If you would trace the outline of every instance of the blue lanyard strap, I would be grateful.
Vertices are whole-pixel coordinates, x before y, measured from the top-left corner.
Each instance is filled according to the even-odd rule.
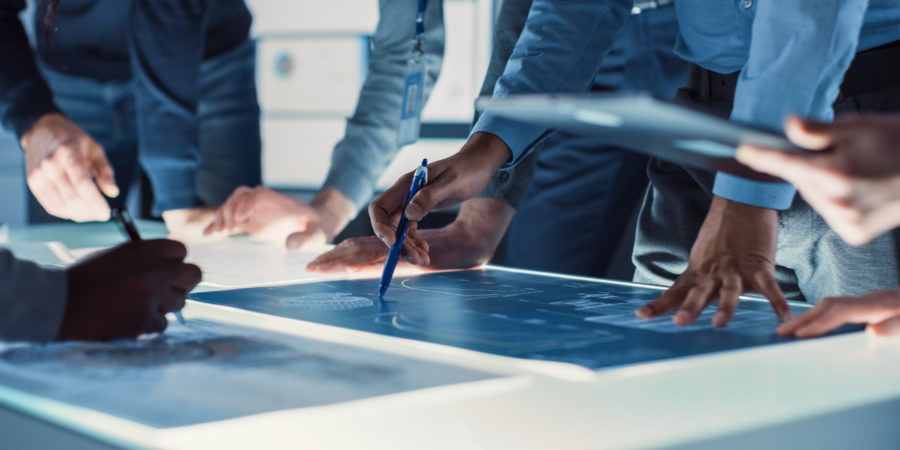
[[[427,6],[428,0],[418,0],[418,11],[416,19],[416,37],[418,38],[424,36],[424,19],[425,11]]]

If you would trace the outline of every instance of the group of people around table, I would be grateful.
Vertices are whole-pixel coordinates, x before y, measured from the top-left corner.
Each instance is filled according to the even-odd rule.
[[[0,0],[0,81],[0,122],[19,137],[25,156],[32,216],[83,221],[105,220],[133,187],[141,188],[147,216],[163,219],[172,233],[280,234],[290,249],[331,242],[366,204],[375,236],[347,239],[309,264],[308,271],[361,270],[384,264],[402,212],[413,222],[402,252],[408,263],[432,269],[469,268],[488,262],[506,234],[506,262],[528,268],[587,275],[603,274],[627,225],[632,206],[642,198],[633,253],[634,281],[669,286],[659,298],[635,311],[641,319],[672,313],[675,324],[692,324],[706,307],[718,308],[711,323],[726,327],[743,293],[763,294],[782,323],[776,332],[799,337],[819,336],[845,323],[866,323],[876,335],[900,334],[900,154],[900,5],[888,0],[823,0],[812,3],[763,0],[608,0],[504,0],[496,17],[492,55],[480,94],[500,97],[525,94],[642,91],[733,120],[784,131],[795,144],[816,151],[803,154],[750,146],[738,149],[739,170],[717,173],[678,165],[536,125],[514,122],[487,112],[476,117],[469,138],[455,155],[429,164],[429,181],[405,207],[411,172],[370,203],[377,179],[397,154],[410,54],[423,62],[425,101],[440,74],[444,47],[443,0],[379,0],[380,18],[372,38],[367,75],[343,139],[335,146],[327,179],[310,203],[259,185],[261,147],[250,12],[241,0],[44,0],[33,2],[33,50],[21,18],[26,0]],[[168,239],[124,244],[63,270],[43,268],[0,250],[0,340],[115,339],[164,330],[166,313],[182,309],[186,294],[201,280],[200,269],[184,262],[186,247]],[[429,212],[461,204],[456,220],[440,229],[415,227]],[[788,300],[815,303],[808,312],[793,318]]]

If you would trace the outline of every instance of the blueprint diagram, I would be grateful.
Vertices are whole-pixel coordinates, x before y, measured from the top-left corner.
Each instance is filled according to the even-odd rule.
[[[636,319],[634,310],[661,295],[661,290],[628,284],[574,279],[494,269],[436,273],[396,278],[382,302],[377,297],[378,280],[349,280],[193,294],[192,299],[253,311],[387,335],[431,342],[505,356],[571,363],[594,369],[786,342],[792,340],[775,334],[778,321],[766,301],[742,301],[730,325],[721,329],[711,325],[715,305],[706,309],[693,325],[679,326],[672,323],[672,314],[650,320]],[[354,307],[312,308],[294,306],[299,302],[345,302],[355,298]],[[802,306],[795,313],[802,313]]]

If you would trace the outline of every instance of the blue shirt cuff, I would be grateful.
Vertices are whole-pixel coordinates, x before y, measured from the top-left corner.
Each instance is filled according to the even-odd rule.
[[[784,210],[790,208],[797,190],[789,183],[755,181],[719,171],[716,176],[713,191],[715,195],[737,202],[759,207],[778,210]]]
[[[543,135],[546,130],[545,128],[527,124],[511,120],[497,116],[486,111],[478,120],[473,127],[470,136],[478,132],[485,132],[493,134],[502,140],[509,148],[512,153],[512,157],[503,167],[509,167],[515,165],[527,155],[535,142]]]

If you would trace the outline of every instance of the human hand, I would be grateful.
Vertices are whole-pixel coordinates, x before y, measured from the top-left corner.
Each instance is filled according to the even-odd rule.
[[[865,244],[880,234],[900,225],[900,115],[887,116],[848,116],[838,119],[832,125],[791,118],[786,125],[787,136],[796,144],[813,150],[827,150],[819,153],[801,154],[752,146],[744,146],[738,149],[737,157],[740,162],[756,170],[782,178],[796,186],[802,196],[846,242],[856,245]]]
[[[113,170],[105,155],[103,148],[77,125],[58,113],[43,115],[23,136],[20,143],[25,152],[27,183],[34,196],[47,212],[55,216],[79,222],[108,220],[110,214],[109,206],[101,191],[110,198],[118,196],[119,190],[115,182]]]
[[[900,336],[900,287],[889,290],[877,292],[857,298],[840,297],[836,298],[826,298],[822,300],[802,315],[780,326],[777,331],[780,335],[793,335],[800,338],[806,338],[820,336],[847,323],[859,323],[868,324],[868,329],[878,336]]]
[[[719,301],[718,309],[712,320],[714,326],[725,326],[732,319],[741,294],[751,289],[762,293],[769,301],[780,321],[784,322],[791,318],[791,311],[781,290],[774,278],[774,259],[777,243],[778,211],[738,203],[716,196],[713,201],[690,254],[687,269],[662,296],[638,309],[636,313],[639,318],[654,318],[678,307],[673,320],[676,324],[683,325],[691,324],[702,311],[718,297]]]
[[[122,338],[134,338],[145,333],[162,332],[167,326],[166,313],[183,309],[187,293],[197,285],[202,277],[198,266],[183,263],[187,251],[183,244],[168,240],[148,240],[130,242],[91,257],[67,269],[68,290],[67,303],[62,325],[56,340],[106,340]]]
[[[252,189],[245,186],[238,188],[218,210],[213,221],[205,229],[203,234],[208,235],[218,232],[239,233],[268,236],[284,239],[287,248],[298,248],[331,242],[349,221],[355,212],[352,202],[334,188],[323,188],[309,205],[298,199],[261,186]]]
[[[460,203],[474,196],[485,187],[493,175],[510,156],[510,150],[502,140],[492,134],[481,132],[473,135],[456,155],[428,164],[428,183],[415,195],[406,208],[406,216],[412,222],[418,222],[432,210],[446,208]],[[396,230],[400,220],[414,174],[410,172],[403,176],[391,187],[369,205],[369,216],[376,235],[388,246],[394,243]]]
[[[364,236],[344,240],[333,249],[319,256],[308,264],[306,268],[308,272],[330,273],[346,271],[351,272],[356,272],[379,269],[383,267],[390,250],[380,239],[374,236]],[[422,236],[416,230],[415,224],[411,224],[402,249],[401,254],[406,263],[426,267],[432,265],[429,254],[430,248],[428,242],[423,236],[431,236],[426,229]],[[402,260],[399,264],[403,264]]]
[[[162,216],[171,237],[177,237],[182,240],[193,240],[202,237],[204,228],[212,219],[216,211],[214,207],[203,206],[201,207],[180,209],[174,210],[164,211]]]
[[[491,198],[474,198],[464,202],[456,219],[450,224],[440,229],[418,230],[411,225],[403,247],[403,255],[409,263],[436,270],[469,268],[478,266],[490,260],[515,211],[504,200]],[[346,239],[331,251],[319,256],[307,266],[307,271],[316,272],[357,271],[381,268],[390,250],[376,236]]]

